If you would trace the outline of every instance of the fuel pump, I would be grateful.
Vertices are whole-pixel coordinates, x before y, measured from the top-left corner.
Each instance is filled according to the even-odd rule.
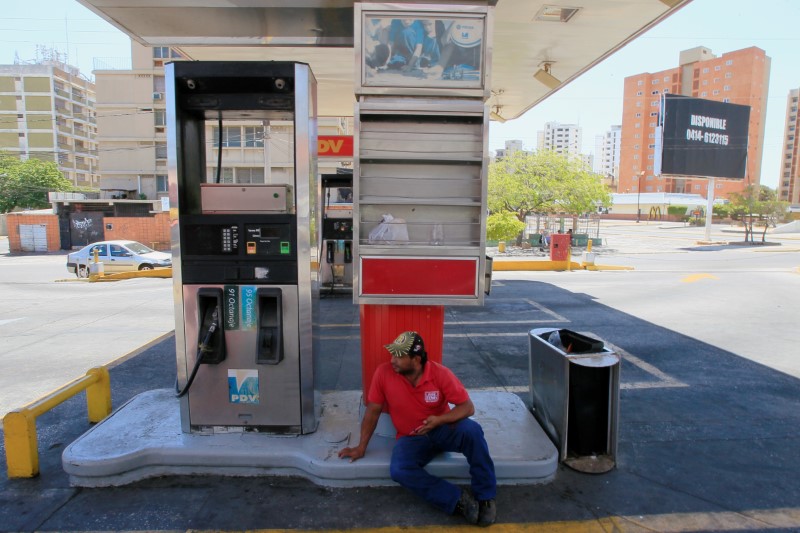
[[[351,169],[337,169],[337,174],[325,174],[321,175],[322,197],[322,235],[321,248],[324,252],[320,264],[320,280],[321,288],[331,293],[339,289],[347,291],[352,290],[353,282],[353,175]]]
[[[315,184],[317,171],[316,82],[307,64],[288,62],[176,62],[166,66],[171,227],[176,325],[177,392],[181,399],[181,416],[183,432],[215,432],[254,431],[295,434],[311,433],[317,428],[320,402],[315,373],[318,284],[311,266],[312,208],[317,202]],[[265,183],[240,183],[220,178],[226,163],[226,124],[243,122],[292,124],[293,170],[284,181],[264,179]],[[207,165],[206,153],[215,154],[211,167]]]

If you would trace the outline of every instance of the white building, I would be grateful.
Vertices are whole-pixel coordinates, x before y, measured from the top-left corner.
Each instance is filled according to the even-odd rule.
[[[619,177],[620,148],[621,144],[621,125],[612,125],[610,130],[607,131],[601,138],[600,150],[597,152],[598,166],[597,172],[609,180],[611,188],[615,190]]]
[[[146,47],[131,41],[131,68],[96,70],[98,123],[98,139],[100,147],[100,187],[108,197],[157,199],[168,195],[166,114],[164,64],[170,61],[191,60],[182,50],[168,47]],[[217,178],[218,146],[223,149],[223,164],[219,176],[220,183],[283,183],[293,167],[293,124],[289,121],[228,121],[223,126],[221,143],[216,121],[206,122],[207,149],[205,158],[207,181],[214,182]],[[352,133],[352,119],[321,116],[318,120],[319,135],[346,135]],[[319,174],[334,173],[341,162],[326,158],[319,161]]]
[[[574,124],[563,124],[556,122],[549,122],[545,124],[545,130],[537,132],[537,150],[550,150],[563,155],[573,157],[581,157],[582,133],[582,128]]]

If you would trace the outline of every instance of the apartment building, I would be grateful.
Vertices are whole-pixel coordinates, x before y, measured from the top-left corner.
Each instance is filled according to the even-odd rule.
[[[770,59],[763,50],[753,47],[726,53],[718,58],[706,47],[697,47],[680,53],[678,67],[652,73],[643,73],[625,78],[618,192],[664,192],[686,194],[694,193],[707,196],[707,180],[654,175],[655,141],[661,95],[669,93],[750,106],[747,166],[745,180],[715,180],[715,198],[727,198],[732,192],[741,192],[748,184],[759,185],[760,181],[770,67]]]
[[[100,154],[101,190],[115,197],[156,199],[168,195],[165,88],[164,66],[168,61],[191,60],[179,49],[167,47],[146,47],[131,41],[131,69],[96,70],[98,137]],[[289,121],[242,121],[225,121],[221,133],[215,120],[206,124],[206,171],[208,182],[233,183],[285,183],[293,167],[293,124]],[[342,135],[352,131],[351,120],[323,117],[317,120],[320,135]],[[319,173],[334,173],[339,161],[320,160]],[[221,171],[216,171],[218,146],[223,152]]]
[[[99,178],[95,114],[95,85],[80,73],[79,69],[62,62],[55,51],[47,51],[43,58],[33,62],[8,65],[0,65],[0,150],[25,160],[31,158],[56,162],[64,177],[78,187],[97,187]]]
[[[537,150],[551,150],[563,155],[571,157],[581,157],[582,133],[582,128],[574,124],[563,124],[556,122],[549,122],[545,124],[545,129],[537,132]]]
[[[610,129],[597,139],[596,146],[596,152],[597,158],[595,171],[603,177],[605,183],[612,191],[616,191],[619,179],[620,150],[621,144],[621,125],[612,125]]]
[[[781,166],[780,170],[781,174],[778,181],[777,194],[778,200],[786,201],[793,205],[800,205],[800,151],[796,137],[800,126],[798,110],[798,100],[800,96],[800,89],[791,89],[787,98],[784,136]]]

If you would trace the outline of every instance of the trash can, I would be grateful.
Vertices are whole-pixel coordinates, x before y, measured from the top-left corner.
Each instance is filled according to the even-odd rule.
[[[602,341],[587,335],[557,328],[540,328],[529,331],[530,409],[559,451],[560,461],[578,471],[590,473],[603,473],[613,469],[616,463],[619,405],[619,386],[620,356],[603,345]]]
[[[569,260],[571,248],[571,235],[567,234],[552,234],[550,242],[550,261],[565,261]]]

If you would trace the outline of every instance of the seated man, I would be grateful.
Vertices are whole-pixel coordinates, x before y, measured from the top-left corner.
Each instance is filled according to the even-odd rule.
[[[390,362],[383,363],[376,370],[369,390],[367,407],[361,424],[360,441],[357,446],[341,449],[339,458],[349,457],[353,461],[363,457],[376,426],[384,404],[388,406],[389,412],[397,433],[397,440],[391,457],[390,472],[392,479],[443,511],[464,516],[469,523],[487,526],[495,523],[496,513],[495,501],[496,483],[494,467],[482,429],[479,424],[469,418],[474,412],[474,407],[465,388],[449,369],[440,364],[428,360],[422,339],[416,332],[408,331],[398,336],[394,342],[385,346],[392,356]],[[465,455],[470,467],[472,493],[428,473],[424,468],[437,454],[444,451],[455,451]]]

